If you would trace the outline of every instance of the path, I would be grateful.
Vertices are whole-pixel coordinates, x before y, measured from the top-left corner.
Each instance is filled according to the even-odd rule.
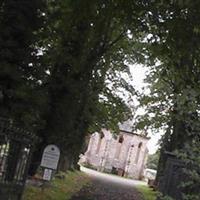
[[[91,179],[91,184],[84,188],[70,200],[142,200],[140,193],[135,189],[135,186],[139,184],[143,184],[144,185],[145,183],[138,181],[131,180],[111,175],[105,174],[92,170],[85,168],[81,168],[82,170],[83,171],[89,175]]]

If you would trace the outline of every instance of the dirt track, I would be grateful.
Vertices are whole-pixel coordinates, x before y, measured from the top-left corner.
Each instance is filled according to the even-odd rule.
[[[102,175],[99,173],[95,174],[95,172],[92,174],[90,174],[91,182],[88,186],[82,189],[79,193],[74,196],[71,200],[142,200],[141,194],[135,189],[135,185],[134,184],[130,184],[130,182],[119,178],[104,174]]]

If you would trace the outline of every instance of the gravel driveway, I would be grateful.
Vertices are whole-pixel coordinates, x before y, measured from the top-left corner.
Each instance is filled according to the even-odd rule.
[[[97,172],[93,170],[85,169],[87,168],[82,168],[82,172],[83,171],[89,175],[91,179],[91,183],[80,191],[79,193],[74,196],[71,200],[142,200],[141,194],[135,189],[135,185],[141,184],[145,184],[142,182],[129,180],[119,177],[105,174]]]

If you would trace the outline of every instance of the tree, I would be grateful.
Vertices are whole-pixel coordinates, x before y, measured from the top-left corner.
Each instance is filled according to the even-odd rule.
[[[148,156],[147,164],[147,168],[148,168],[152,169],[157,170],[159,157],[160,155],[159,156],[159,151],[157,151],[157,152],[153,154]]]
[[[11,118],[31,130],[35,129],[38,122],[39,108],[41,104],[39,96],[42,95],[41,91],[37,89],[41,86],[39,81],[44,75],[44,71],[40,61],[40,57],[38,54],[38,43],[39,37],[37,33],[43,24],[43,19],[42,12],[44,4],[43,1],[36,1],[32,2],[22,1],[18,2],[11,0],[6,1],[2,1],[0,9],[0,30],[1,28],[0,37],[0,109],[1,115]]]
[[[43,101],[41,101],[41,96],[44,96],[40,89],[40,82],[41,77],[44,77],[44,71],[41,65],[40,57],[38,54],[38,45],[39,35],[37,34],[43,24],[43,17],[42,13],[44,2],[35,0],[34,2],[7,0],[9,1],[1,1],[0,8],[0,30],[1,28],[0,37],[0,108],[1,116],[8,118],[12,121],[16,121],[18,125],[32,131],[37,130],[39,123],[39,117],[41,113],[40,109]],[[7,171],[6,169],[5,179],[9,181],[13,180],[18,160],[8,156],[6,163]],[[21,149],[17,147],[15,142],[9,142],[9,155],[15,154],[17,159]],[[36,97],[40,95],[40,98]]]
[[[57,144],[61,150],[60,170],[65,170],[75,165],[83,145],[86,134],[102,127],[109,128],[116,130],[118,122],[125,120],[130,116],[130,111],[124,100],[117,95],[122,88],[132,94],[133,90],[129,85],[120,75],[121,71],[128,73],[127,62],[134,62],[138,59],[138,55],[133,56],[132,54],[138,31],[143,25],[137,17],[144,14],[140,11],[143,5],[139,2],[129,3],[123,3],[119,1],[114,2],[110,1],[103,2],[95,1],[64,1],[50,1],[48,6],[47,19],[49,26],[47,27],[48,35],[44,53],[48,61],[49,79],[47,83],[49,104],[48,105],[48,111],[44,116],[44,121],[46,121],[46,126],[37,133],[43,140],[37,153],[35,153],[35,162],[39,163],[41,152],[45,145],[52,142]],[[137,4],[137,14],[130,15],[130,8],[133,9]],[[129,31],[130,21],[135,28],[133,32]],[[112,85],[109,80],[113,81]]]
[[[158,170],[162,172],[165,167],[165,162],[164,151],[179,152],[178,155],[182,152],[181,159],[188,163],[189,159],[192,162],[191,154],[195,155],[199,145],[199,94],[199,53],[199,34],[198,21],[200,16],[198,15],[199,3],[190,1],[184,2],[179,1],[175,2],[159,4],[157,1],[152,7],[152,12],[150,12],[148,17],[149,23],[149,34],[148,39],[149,55],[150,61],[154,60],[154,65],[152,68],[152,72],[148,78],[148,80],[151,84],[151,91],[150,95],[142,98],[142,102],[146,104],[148,110],[145,119],[151,127],[159,127],[164,126],[166,130],[166,133],[163,138],[161,147],[161,155]],[[195,190],[196,187],[194,183],[199,185],[199,181],[191,174],[191,169],[187,168],[188,175],[191,180],[192,181],[185,186],[185,194],[183,194],[184,198],[189,199],[199,199],[199,194]],[[199,175],[198,160],[192,163],[192,171],[194,175]],[[158,172],[158,177],[162,174]],[[190,193],[194,193],[191,197]]]

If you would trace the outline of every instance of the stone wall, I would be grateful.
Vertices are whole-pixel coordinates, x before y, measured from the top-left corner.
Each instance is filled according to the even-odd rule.
[[[124,176],[136,179],[140,179],[142,177],[147,157],[148,151],[146,146],[149,138],[140,136],[136,134],[124,131],[120,131],[120,133],[118,136],[114,137],[109,130],[103,129],[101,133],[95,133],[91,136],[87,150],[84,157],[85,162],[100,171],[112,172]]]

